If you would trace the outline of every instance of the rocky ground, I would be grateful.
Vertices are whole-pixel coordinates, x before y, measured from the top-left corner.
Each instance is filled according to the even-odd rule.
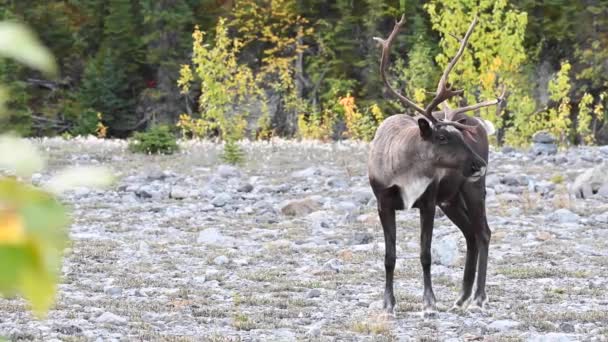
[[[22,299],[0,300],[0,334],[12,340],[116,341],[141,340],[193,341],[392,340],[429,340],[547,341],[608,340],[608,199],[589,178],[577,181],[579,199],[568,192],[578,175],[587,171],[587,177],[602,177],[608,168],[588,171],[608,160],[608,148],[579,148],[539,157],[511,149],[492,151],[488,179],[488,219],[493,231],[487,289],[491,301],[486,312],[451,313],[447,311],[458,295],[462,276],[464,241],[460,233],[439,211],[434,235],[432,275],[440,313],[434,318],[421,317],[422,280],[418,254],[419,225],[416,210],[398,213],[398,258],[395,278],[398,307],[394,318],[380,313],[384,276],[382,231],[375,214],[375,202],[366,181],[366,144],[345,143],[323,144],[278,141],[246,144],[247,162],[237,169],[219,165],[220,146],[209,143],[184,142],[180,153],[173,156],[147,156],[128,153],[125,142],[115,141],[50,139],[38,143],[49,154],[50,169],[33,180],[43,184],[55,170],[68,165],[108,165],[120,178],[115,187],[104,191],[80,189],[67,194],[64,199],[73,209],[72,244],[67,253],[57,303],[46,320],[34,320]]]

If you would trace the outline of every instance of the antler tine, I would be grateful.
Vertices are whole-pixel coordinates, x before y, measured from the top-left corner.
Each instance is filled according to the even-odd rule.
[[[401,17],[400,21],[396,22],[394,27],[388,38],[386,40],[378,37],[374,37],[373,39],[379,42],[382,46],[382,53],[380,66],[381,76],[384,83],[391,93],[395,96],[405,105],[413,109],[419,113],[426,116],[430,120],[433,122],[437,122],[431,115],[427,115],[426,111],[405,96],[396,91],[390,84],[387,78],[386,74],[386,70],[388,63],[390,55],[390,48],[393,41],[399,31],[401,27],[405,22],[405,14]]]
[[[494,100],[490,100],[478,103],[474,105],[458,108],[454,110],[449,113],[449,120],[446,114],[446,119],[451,121],[456,114],[463,113],[470,111],[473,111],[481,108],[499,104],[505,101],[506,91],[506,87],[503,83],[501,95]]]
[[[458,61],[462,54],[463,54],[469,39],[478,20],[477,16],[475,16],[466,33],[464,37],[461,41],[460,47],[457,53],[445,69],[443,74],[438,84],[435,98],[431,102],[425,109],[426,113],[431,113],[436,106],[452,97],[463,94],[463,89],[457,90],[451,89],[448,82],[448,78],[449,74]]]

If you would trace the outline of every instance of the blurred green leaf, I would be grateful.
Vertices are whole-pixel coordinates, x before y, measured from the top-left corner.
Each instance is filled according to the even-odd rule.
[[[41,43],[33,32],[25,25],[15,22],[0,22],[0,56],[11,58],[30,67],[41,71],[53,76],[57,74],[58,69],[53,56],[49,50]]]

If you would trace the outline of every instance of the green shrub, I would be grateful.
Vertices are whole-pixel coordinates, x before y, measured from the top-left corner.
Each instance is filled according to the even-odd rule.
[[[175,136],[167,126],[159,125],[146,132],[141,132],[135,133],[129,145],[129,149],[134,152],[153,154],[171,154],[178,150],[178,147]]]
[[[224,150],[221,158],[224,162],[235,165],[243,163],[244,157],[244,153],[237,143],[235,139],[229,138],[225,140]]]

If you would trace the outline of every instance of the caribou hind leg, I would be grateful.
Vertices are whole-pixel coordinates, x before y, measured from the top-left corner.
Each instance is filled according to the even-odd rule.
[[[478,234],[477,241],[479,253],[477,287],[473,301],[475,307],[483,310],[488,300],[485,290],[486,276],[488,256],[489,246],[491,235],[491,231],[487,223],[485,215],[485,208],[483,208],[484,212],[483,220],[484,222],[484,229]]]
[[[446,215],[462,232],[465,237],[467,246],[466,259],[462,284],[462,288],[459,299],[454,304],[453,309],[460,310],[465,310],[469,304],[475,277],[478,256],[478,252],[475,235],[472,229],[472,225],[462,198],[458,197],[455,202],[440,206]]]

